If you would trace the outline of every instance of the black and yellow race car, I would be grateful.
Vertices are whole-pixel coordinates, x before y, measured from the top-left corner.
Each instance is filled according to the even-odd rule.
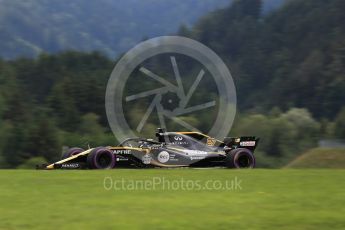
[[[85,150],[81,148],[71,148],[63,155],[60,161],[47,165],[37,166],[41,169],[97,169],[128,168],[144,168],[161,167],[165,168],[182,167],[216,167],[239,168],[255,168],[255,158],[253,154],[259,140],[255,137],[228,137],[221,141],[198,132],[166,132],[162,129],[158,129],[156,133],[157,140],[138,138],[131,138],[114,147],[98,147]]]

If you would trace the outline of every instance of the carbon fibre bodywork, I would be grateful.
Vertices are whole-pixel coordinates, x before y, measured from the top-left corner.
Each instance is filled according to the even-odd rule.
[[[165,132],[160,128],[156,134],[157,140],[137,138],[128,139],[117,146],[102,147],[103,151],[113,154],[115,163],[111,164],[111,168],[143,168],[162,167],[166,168],[181,167],[222,167],[230,165],[235,165],[232,167],[240,168],[242,166],[247,168],[251,168],[255,166],[255,159],[253,153],[258,143],[259,139],[252,137],[225,138],[221,141],[198,132]],[[47,165],[40,166],[41,169],[74,169],[95,168],[90,166],[88,158],[96,151],[100,151],[100,147],[86,150],[54,163]],[[247,159],[242,156],[242,164],[241,161],[240,150],[246,153]],[[238,161],[232,163],[228,161]]]

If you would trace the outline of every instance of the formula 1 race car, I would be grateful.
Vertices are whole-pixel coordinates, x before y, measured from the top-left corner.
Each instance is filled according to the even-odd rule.
[[[85,150],[81,148],[71,148],[63,155],[60,161],[47,165],[38,166],[39,169],[97,169],[128,168],[143,168],[162,167],[166,168],[179,167],[216,167],[239,168],[255,168],[255,158],[253,153],[258,143],[259,139],[252,137],[234,137],[236,138],[226,137],[221,141],[198,132],[166,132],[162,129],[158,129],[156,133],[157,140],[138,138],[131,138],[124,141],[116,147],[98,147]]]

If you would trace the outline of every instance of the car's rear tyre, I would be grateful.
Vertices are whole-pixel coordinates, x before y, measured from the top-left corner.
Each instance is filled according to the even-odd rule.
[[[231,151],[227,154],[225,162],[225,166],[228,168],[254,168],[256,163],[255,160],[255,158],[253,154],[250,150],[243,148],[239,148]]]
[[[115,154],[110,150],[107,148],[103,147],[99,147],[94,149],[93,149],[89,155],[87,157],[87,164],[90,169],[109,169],[114,168],[116,160]]]
[[[62,158],[62,160],[70,157],[74,155],[76,155],[80,153],[85,151],[84,149],[76,147],[72,148],[71,148],[67,150],[68,151],[63,154],[61,160]]]

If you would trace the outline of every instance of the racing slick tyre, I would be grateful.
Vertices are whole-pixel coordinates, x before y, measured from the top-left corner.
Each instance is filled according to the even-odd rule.
[[[63,160],[64,159],[68,158],[72,156],[80,153],[85,151],[84,149],[76,147],[72,148],[71,148],[67,150],[68,151],[63,154],[61,159]]]
[[[87,157],[87,164],[90,169],[109,169],[114,168],[116,160],[115,155],[112,151],[104,147],[100,147],[93,149],[89,155]]]
[[[225,162],[225,166],[228,168],[254,168],[255,166],[255,158],[253,154],[250,150],[243,148],[239,148],[231,151],[227,154]]]

